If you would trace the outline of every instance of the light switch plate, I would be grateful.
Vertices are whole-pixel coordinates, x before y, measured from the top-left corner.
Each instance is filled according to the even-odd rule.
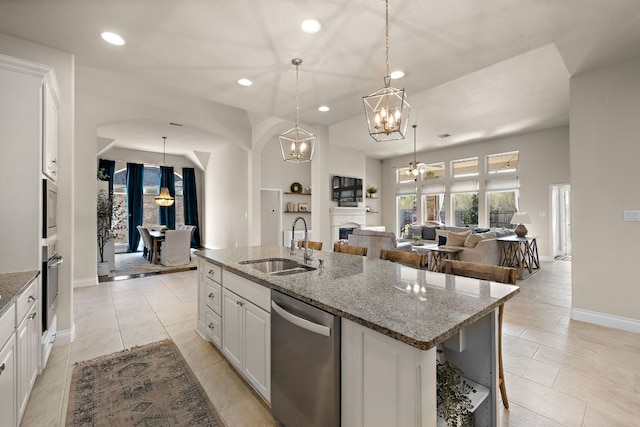
[[[640,221],[640,210],[625,210],[624,213],[624,221],[627,222]]]

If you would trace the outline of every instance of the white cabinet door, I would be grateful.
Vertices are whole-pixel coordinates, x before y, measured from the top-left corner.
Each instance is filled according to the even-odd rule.
[[[16,379],[17,381],[15,346],[15,335],[12,334],[9,340],[0,351],[0,410],[2,425],[12,426],[16,425],[16,410],[17,406],[16,391]]]
[[[436,409],[435,348],[426,351],[422,351],[350,321],[342,319],[342,416],[342,427],[388,427],[433,426],[436,422]]]
[[[208,332],[207,336],[220,350],[222,345],[222,326],[221,317],[211,309],[207,308],[206,313],[206,323]]]
[[[243,341],[244,349],[244,366],[243,373],[248,380],[259,392],[267,401],[270,401],[270,314],[260,308],[249,302],[244,305],[244,337]]]
[[[43,139],[43,173],[53,180],[57,181],[57,169],[58,133],[58,109],[53,96],[49,85],[45,83],[44,92],[44,102]]]
[[[17,343],[18,371],[17,379],[18,383],[18,392],[17,396],[18,408],[18,419],[20,419],[28,401],[29,391],[29,349],[30,345],[29,334],[29,318],[27,315],[23,320],[17,330]]]
[[[223,334],[222,338],[223,346],[223,352],[229,361],[240,371],[242,371],[243,359],[242,337],[243,323],[243,312],[242,305],[245,303],[243,299],[227,289],[223,289]]]

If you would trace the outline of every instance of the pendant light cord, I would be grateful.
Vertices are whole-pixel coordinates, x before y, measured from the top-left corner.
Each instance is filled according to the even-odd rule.
[[[388,4],[389,4],[388,0],[385,0],[385,36],[386,58],[386,71],[387,71],[385,79],[389,77],[390,76],[389,55],[389,8]]]
[[[295,63],[296,67],[296,119],[295,126],[297,130],[299,123],[299,66],[302,61],[298,60],[299,62]]]

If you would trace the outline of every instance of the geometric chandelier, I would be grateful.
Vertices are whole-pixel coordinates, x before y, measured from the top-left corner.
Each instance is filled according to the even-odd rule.
[[[298,58],[294,58],[291,62],[296,66],[296,111],[295,126],[291,129],[278,136],[279,138],[283,159],[288,162],[297,163],[309,162],[312,158],[316,140],[316,136],[305,130],[299,127],[299,67],[302,63],[302,59]]]
[[[369,130],[369,134],[378,142],[382,142],[401,139],[404,139],[408,122],[411,107],[404,90],[391,87],[390,84],[391,79],[390,75],[389,58],[389,21],[388,0],[385,0],[386,27],[385,32],[386,62],[386,70],[387,74],[384,78],[384,87],[368,95],[363,97],[363,102]]]
[[[170,194],[168,187],[162,187],[159,194],[155,197],[155,201],[158,206],[164,207],[168,207],[174,205],[174,198]],[[163,168],[165,165],[166,155],[165,151],[166,145],[166,137],[162,137],[163,139]]]

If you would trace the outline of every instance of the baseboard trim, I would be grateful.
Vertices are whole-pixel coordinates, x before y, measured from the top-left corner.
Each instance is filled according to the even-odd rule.
[[[73,342],[75,338],[75,321],[72,325],[72,329],[62,330],[56,332],[56,338],[54,344],[54,346],[69,344]]]
[[[575,320],[584,321],[590,323],[636,333],[640,333],[640,320],[628,318],[580,309],[573,308],[571,311],[571,318]]]
[[[544,255],[546,256],[539,256],[539,260],[541,261],[545,261],[545,262],[549,261],[554,261],[554,257]]]
[[[98,284],[98,280],[96,275],[95,277],[91,278],[86,278],[82,279],[74,280],[73,287],[76,288],[91,286],[94,286]]]

